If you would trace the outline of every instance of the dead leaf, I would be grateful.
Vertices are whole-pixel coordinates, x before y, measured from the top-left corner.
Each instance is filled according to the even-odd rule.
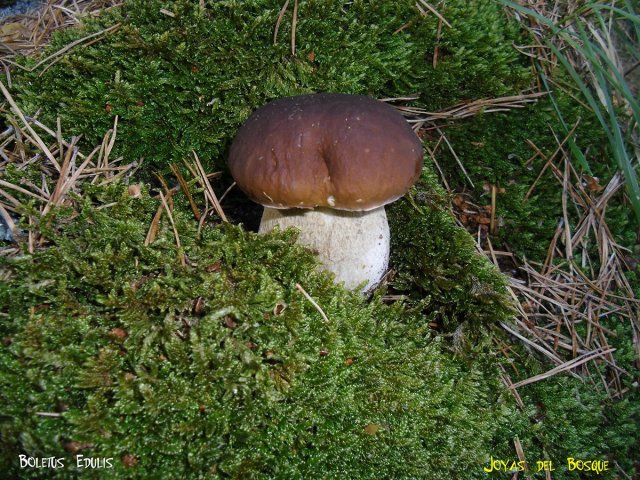
[[[371,423],[364,427],[365,434],[366,433],[369,435],[375,435],[380,429],[380,425],[373,423]]]
[[[130,197],[135,198],[139,198],[141,195],[141,188],[139,184],[133,184],[135,185],[130,185],[128,188],[128,193]]]
[[[64,448],[67,452],[75,454],[79,451],[84,449],[91,448],[95,445],[94,444],[83,442],[78,442],[72,441],[64,444]]]
[[[115,339],[122,340],[123,340],[127,337],[127,333],[124,329],[117,327],[115,328],[114,328],[109,332],[109,336]]]
[[[221,268],[221,262],[219,261],[217,261],[212,264],[206,267],[206,271],[210,273],[214,273],[219,271]]]
[[[279,300],[276,304],[273,310],[273,314],[277,316],[281,314],[287,307],[287,305],[285,301]]]
[[[585,174],[583,177],[583,186],[590,192],[598,192],[602,191],[604,187],[599,184],[599,178],[591,176]]]
[[[138,463],[138,459],[135,455],[128,453],[123,455],[122,454],[121,460],[123,464],[126,468],[129,468],[134,466]]]
[[[205,302],[203,298],[202,297],[198,297],[195,302],[194,304],[193,311],[196,315],[200,315],[203,311],[205,306]]]

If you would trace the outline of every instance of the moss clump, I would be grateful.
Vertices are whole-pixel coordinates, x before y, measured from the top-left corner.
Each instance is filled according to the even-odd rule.
[[[516,415],[507,397],[497,402],[498,377],[484,378],[493,356],[481,353],[474,362],[462,361],[447,353],[445,343],[435,337],[424,318],[397,305],[388,307],[377,298],[370,303],[334,285],[326,274],[313,273],[315,258],[294,243],[293,232],[258,237],[233,226],[206,228],[198,239],[196,223],[180,208],[174,214],[188,265],[182,265],[168,224],[150,247],[143,247],[146,230],[158,202],[149,199],[133,200],[113,186],[108,192],[88,193],[75,219],[50,219],[58,232],[51,246],[35,255],[3,260],[0,300],[10,321],[1,325],[4,344],[1,351],[3,471],[29,477],[29,471],[17,468],[17,454],[64,457],[66,466],[59,474],[75,475],[74,445],[92,445],[78,453],[94,457],[114,457],[114,478],[170,478],[214,474],[222,478],[308,478],[321,471],[328,476],[368,479],[381,473],[396,478],[417,477],[436,478],[460,468],[477,469],[495,443],[505,446],[491,428],[492,418],[499,414]],[[328,323],[294,286],[301,283],[327,313]],[[89,200],[99,194],[101,200],[119,203],[98,211]],[[60,412],[59,418],[37,416],[42,412]]]
[[[457,478],[461,469],[467,478],[482,478],[490,457],[515,458],[511,441],[517,435],[532,455],[551,450],[619,455],[626,445],[599,439],[601,405],[590,399],[588,413],[569,424],[551,422],[532,429],[533,408],[519,413],[497,370],[498,358],[490,351],[487,324],[507,314],[497,301],[492,315],[485,309],[468,328],[475,334],[465,354],[454,353],[455,342],[434,332],[428,321],[438,315],[446,326],[471,314],[472,302],[451,301],[451,290],[434,288],[427,303],[385,306],[377,296],[370,302],[333,284],[327,274],[314,272],[315,257],[295,244],[293,231],[258,236],[231,225],[205,228],[200,236],[187,208],[177,200],[174,215],[183,249],[177,249],[169,223],[164,221],[157,240],[146,248],[143,240],[158,203],[146,195],[134,200],[117,184],[104,189],[87,186],[76,217],[58,211],[46,222],[52,245],[36,254],[2,259],[0,298],[2,310],[0,361],[1,470],[24,478],[101,476],[106,470],[77,470],[75,456],[112,459],[111,478],[179,478],[205,476],[216,478],[309,478],[318,474],[348,478]],[[430,241],[430,265],[444,277],[462,275],[449,264],[456,258],[486,289],[501,290],[483,260],[462,240],[454,250],[442,242]],[[551,379],[531,399],[542,397],[557,419],[575,415],[576,402],[564,394],[564,387],[585,391],[574,379]],[[415,210],[407,199],[401,201],[414,218],[426,216],[434,237],[457,234],[451,220],[437,210]],[[57,470],[19,468],[18,455],[64,458],[65,467]],[[327,323],[294,285],[301,283],[329,317]],[[424,235],[404,244],[414,259],[420,254]],[[614,419],[611,429],[620,432],[624,417]],[[36,412],[59,413],[59,417],[41,416]]]
[[[392,285],[395,290],[406,293],[416,308],[422,308],[429,312],[429,321],[434,322],[447,333],[457,329],[459,335],[466,327],[500,320],[505,321],[512,315],[511,300],[505,296],[505,280],[487,260],[476,251],[473,240],[465,230],[454,223],[450,211],[444,207],[448,201],[442,189],[436,186],[437,180],[431,170],[426,170],[419,182],[409,193],[406,201],[394,203],[388,207],[392,242],[392,254],[391,263],[397,273]]]
[[[487,328],[494,320],[508,318],[502,280],[474,250],[472,240],[453,223],[428,171],[413,193],[389,209],[395,244],[393,262],[398,272],[392,287],[408,294],[410,300],[387,307],[378,296],[368,302],[334,285],[326,274],[313,273],[314,258],[295,244],[292,232],[259,237],[234,226],[204,228],[200,237],[186,207],[176,200],[175,218],[183,248],[176,249],[172,231],[165,221],[157,241],[145,248],[144,237],[158,202],[146,197],[131,200],[120,186],[85,190],[76,218],[57,212],[39,226],[52,243],[33,256],[2,259],[0,377],[0,468],[12,477],[103,477],[104,470],[77,471],[74,454],[114,458],[107,475],[116,478],[311,478],[319,475],[344,478],[484,478],[488,458],[515,458],[513,439],[519,437],[531,462],[555,453],[614,458],[632,475],[629,453],[637,442],[628,427],[637,417],[637,392],[631,391],[630,400],[610,406],[575,379],[558,377],[520,389],[527,406],[521,413],[503,386],[489,339],[502,335]],[[271,41],[281,1],[211,2],[201,11],[194,2],[135,0],[58,35],[47,54],[91,33],[120,22],[120,27],[90,46],[76,48],[45,72],[15,72],[14,90],[28,114],[42,107],[41,119],[50,124],[61,111],[62,124],[94,145],[119,115],[119,154],[131,160],[141,156],[155,170],[196,150],[210,168],[223,166],[226,147],[249,111],[278,96],[326,90],[386,96],[421,93],[419,104],[432,110],[464,99],[499,95],[519,90],[528,77],[511,44],[519,35],[493,1],[476,2],[471,19],[463,1],[447,1],[439,10],[452,25],[437,39],[437,18],[417,15],[413,2],[362,2],[310,1],[299,4],[296,57],[289,53],[290,16],[285,16],[277,46]],[[66,468],[57,471],[19,468],[18,455],[64,457]],[[525,352],[519,379],[547,370]],[[330,320],[326,323],[296,287],[299,282],[323,308]],[[537,402],[544,404],[548,421],[539,421]],[[436,69],[431,62],[437,43],[439,56]],[[176,14],[173,18],[159,12],[162,7]],[[39,59],[23,59],[24,65],[34,65]],[[580,478],[575,471],[563,478]]]
[[[506,20],[496,2],[480,1],[470,17],[464,1],[450,0],[441,9],[453,28],[445,27],[437,40],[437,17],[420,15],[413,1],[351,2],[328,0],[302,2],[298,12],[296,32],[297,56],[291,56],[289,41],[291,22],[290,13],[284,16],[276,46],[272,35],[282,5],[281,1],[207,2],[203,11],[196,2],[181,0],[168,3],[152,0],[131,0],[95,19],[87,19],[79,28],[60,31],[42,58],[75,40],[120,23],[119,27],[91,45],[75,47],[44,73],[41,67],[30,73],[16,70],[12,77],[15,95],[28,115],[39,109],[41,119],[52,125],[59,114],[64,128],[71,134],[81,134],[91,148],[119,116],[119,145],[114,153],[133,160],[144,157],[147,170],[164,169],[169,161],[180,161],[195,149],[209,168],[224,168],[224,154],[235,132],[251,111],[272,99],[295,94],[325,91],[384,96],[422,95],[417,104],[433,110],[467,98],[488,97],[516,91],[528,83],[528,74],[511,44],[519,34]],[[39,58],[25,58],[20,61],[27,67],[35,65]],[[435,70],[431,62],[437,44],[440,56]],[[174,18],[161,13],[162,8],[175,13]]]
[[[558,478],[581,479],[589,476],[607,479],[635,478],[638,473],[637,452],[640,441],[640,433],[636,427],[640,421],[640,391],[632,376],[622,377],[625,397],[614,400],[599,381],[598,374],[606,374],[606,366],[590,362],[589,367],[594,379],[593,383],[586,378],[575,379],[567,375],[558,375],[546,380],[520,387],[518,391],[526,407],[526,414],[529,419],[528,431],[522,444],[528,461],[533,465],[536,460],[551,459]],[[534,359],[525,347],[516,346],[510,353],[515,356],[511,367],[505,366],[513,381],[517,382],[549,370],[549,366]],[[619,354],[616,358],[618,365],[634,370],[633,338],[630,326],[618,324],[617,333],[621,334],[614,342]],[[569,472],[567,460],[570,456],[575,459],[608,461],[608,470],[599,473],[574,470]],[[541,471],[533,478],[545,478]]]

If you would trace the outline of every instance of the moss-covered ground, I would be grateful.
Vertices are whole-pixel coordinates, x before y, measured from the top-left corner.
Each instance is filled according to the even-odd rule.
[[[108,476],[121,478],[191,478],[215,474],[222,478],[308,478],[320,472],[328,478],[443,478],[483,478],[490,458],[515,459],[512,442],[516,437],[526,446],[528,459],[615,458],[628,468],[627,450],[634,437],[632,399],[605,407],[607,398],[579,380],[559,376],[520,391],[528,407],[521,411],[500,379],[499,364],[511,369],[505,357],[494,351],[492,338],[501,333],[491,323],[509,317],[497,273],[473,249],[469,236],[441,209],[414,206],[408,198],[393,208],[406,210],[416,229],[433,232],[428,242],[416,242],[414,237],[396,236],[397,266],[419,258],[429,273],[413,272],[426,294],[416,303],[384,305],[379,294],[369,301],[334,285],[327,274],[314,272],[315,258],[295,244],[292,232],[260,236],[232,225],[207,228],[197,235],[197,224],[184,204],[173,210],[183,249],[177,249],[171,228],[165,223],[156,241],[146,248],[143,241],[159,200],[147,197],[132,199],[124,188],[115,186],[109,189],[87,189],[72,221],[62,211],[50,218],[44,231],[52,234],[50,246],[36,254],[3,260],[0,298],[7,321],[2,322],[2,411],[3,471],[27,478],[87,476],[101,478],[103,471],[76,468],[76,455],[114,459]],[[19,468],[18,455],[64,458],[65,468],[50,470]],[[545,366],[521,351],[520,377],[542,372]],[[296,287],[297,282],[321,305],[328,323]],[[468,325],[462,341],[447,333],[465,321]],[[432,321],[444,325],[441,334],[432,328]],[[186,266],[178,259],[186,252]]]
[[[566,471],[566,458],[609,460],[610,469],[597,478],[634,476],[640,416],[632,340],[623,325],[612,322],[618,364],[628,370],[625,399],[614,401],[593,383],[564,373],[517,389],[525,407],[520,407],[501,379],[504,368],[515,383],[552,368],[497,327],[497,321],[508,322],[513,313],[502,276],[476,251],[473,238],[453,220],[447,196],[428,162],[418,185],[388,209],[392,233],[392,289],[406,298],[389,304],[381,290],[368,300],[333,284],[329,275],[315,271],[313,255],[296,245],[293,231],[258,236],[240,225],[206,224],[200,232],[182,194],[176,194],[173,215],[182,246],[178,249],[170,222],[163,218],[157,240],[145,247],[145,238],[159,201],[146,186],[140,199],[129,196],[125,185],[85,186],[70,208],[57,210],[36,226],[48,241],[46,248],[2,260],[0,292],[0,442],[0,471],[19,478],[411,478],[440,479],[511,478],[506,472],[485,473],[491,458],[517,462],[516,438],[532,468],[531,478],[546,478],[535,470],[536,460],[553,459],[558,479],[596,478],[595,474]],[[529,60],[512,47],[527,40],[495,2],[450,0],[437,8],[452,26],[439,29],[436,15],[421,15],[413,2],[300,1],[296,27],[296,55],[291,54],[291,7],[284,16],[275,46],[273,33],[282,1],[208,2],[133,0],[56,35],[46,53],[18,60],[27,69],[69,43],[118,24],[95,43],[73,47],[47,69],[12,70],[12,93],[25,113],[53,126],[59,115],[65,134],[82,135],[83,146],[94,147],[119,116],[118,137],[112,157],[144,161],[137,180],[146,180],[197,152],[208,170],[226,170],[225,156],[233,135],[252,110],[276,97],[319,91],[335,91],[383,97],[420,96],[413,104],[433,111],[466,100],[516,94],[533,82]],[[552,131],[563,132],[550,101],[543,100],[522,110],[481,115],[443,127],[474,183],[490,182],[506,189],[497,202],[503,224],[495,241],[508,241],[518,255],[541,259],[556,225],[560,195],[544,181],[527,202],[524,197],[543,162],[525,163],[531,153],[527,138],[543,150],[555,148]],[[588,112],[568,95],[556,94],[568,124],[580,120],[577,139],[593,156],[592,169],[605,180],[611,173],[601,135]],[[621,199],[608,212],[616,239],[631,247],[636,240],[625,227],[631,215]],[[64,469],[20,468],[19,455],[65,458]],[[111,469],[77,469],[77,456],[113,458]],[[4,179],[17,182],[25,175],[41,181],[37,161],[26,170],[6,168]],[[440,164],[449,183],[466,184],[453,158]],[[329,321],[304,297],[297,283],[319,304]],[[222,193],[231,181],[224,175],[213,184]],[[508,357],[496,346],[509,344]],[[427,136],[424,143],[432,149],[436,141]]]

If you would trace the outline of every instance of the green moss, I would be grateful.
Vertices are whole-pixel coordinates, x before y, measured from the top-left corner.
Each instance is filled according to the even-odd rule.
[[[406,201],[397,202],[388,207],[392,242],[392,254],[391,263],[397,274],[392,284],[393,288],[409,295],[416,308],[423,308],[429,311],[429,320],[436,323],[446,331],[451,332],[457,329],[459,335],[467,326],[507,319],[513,314],[510,300],[505,296],[504,279],[475,249],[474,241],[464,229],[456,225],[450,211],[445,208],[447,200],[441,188],[436,186],[437,181],[431,169],[425,169],[423,177],[411,191]]]
[[[616,456],[628,443],[621,442],[623,417],[614,418],[615,441],[602,441],[597,430],[602,423],[599,402],[590,398],[585,415],[575,416],[576,405],[565,389],[585,390],[574,379],[556,378],[545,382],[531,399],[542,398],[557,420],[532,428],[533,411],[518,412],[510,393],[502,385],[489,341],[491,322],[507,313],[496,300],[491,314],[482,295],[464,300],[461,289],[447,288],[450,279],[463,283],[475,280],[493,303],[502,293],[499,280],[433,197],[414,196],[393,207],[406,211],[409,220],[432,234],[397,241],[407,251],[396,256],[396,262],[422,258],[439,275],[426,285],[427,272],[414,269],[415,277],[399,277],[397,284],[414,281],[431,290],[426,302],[385,305],[378,294],[369,302],[334,285],[327,274],[314,272],[315,258],[294,243],[294,231],[258,236],[231,225],[205,228],[198,237],[197,225],[180,201],[173,212],[183,249],[178,249],[168,222],[163,220],[157,240],[146,248],[143,239],[159,201],[146,196],[134,200],[117,184],[106,189],[87,186],[75,217],[56,212],[50,219],[51,246],[34,254],[2,260],[0,298],[2,310],[0,360],[0,427],[3,471],[26,478],[74,478],[77,474],[73,446],[92,445],[77,452],[88,457],[113,457],[112,478],[181,478],[211,475],[215,478],[308,478],[321,472],[328,477],[455,478],[462,469],[466,478],[482,478],[489,458],[515,458],[511,441],[517,435],[532,454],[562,447],[571,453]],[[449,328],[462,319],[476,319],[466,327],[473,341],[462,350],[455,338],[436,334],[428,323],[436,317]],[[18,455],[65,458],[65,468],[57,470],[19,469]],[[301,284],[326,312],[328,323],[294,285]],[[633,415],[632,404],[615,406],[621,415]],[[99,477],[105,470],[83,471],[86,476]],[[446,236],[458,239],[449,243],[433,240]],[[60,413],[60,417],[41,416],[36,412]],[[526,361],[541,369],[527,354]]]
[[[547,162],[566,135],[550,100],[545,97],[533,105],[503,113],[480,115],[450,126],[444,132],[475,186],[471,190],[468,180],[449,150],[441,145],[438,154],[438,162],[445,175],[447,182],[458,190],[464,189],[474,195],[474,201],[479,205],[491,205],[490,191],[483,186],[492,184],[506,191],[496,194],[496,216],[500,224],[497,237],[491,240],[498,245],[505,243],[521,258],[537,261],[543,261],[562,215],[562,185]],[[604,134],[593,114],[564,92],[553,92],[569,128],[577,125],[573,138],[584,153],[592,172],[585,172],[576,165],[572,165],[578,174],[586,173],[597,176],[603,188],[615,173]],[[617,240],[631,248],[635,243],[635,236],[628,226],[633,221],[632,213],[620,195],[608,204],[607,221]],[[562,172],[565,167],[560,154],[555,155],[553,164]],[[576,210],[569,207],[568,218],[574,227],[578,219]],[[438,139],[426,139],[433,149]],[[535,145],[544,155],[536,155]],[[572,184],[577,179],[572,176]]]
[[[273,33],[282,1],[210,2],[203,11],[196,2],[180,1],[166,3],[149,0],[133,0],[94,19],[86,19],[80,28],[59,32],[42,58],[78,39],[119,23],[120,27],[89,46],[77,46],[44,72],[41,67],[30,73],[16,70],[12,76],[15,96],[28,114],[40,110],[42,120],[54,124],[58,114],[68,134],[83,134],[85,143],[92,148],[112,125],[116,114],[119,118],[119,140],[116,154],[132,159],[144,158],[147,171],[166,168],[168,162],[187,157],[194,148],[209,168],[224,168],[224,154],[236,130],[252,111],[272,99],[288,95],[324,91],[387,96],[422,95],[417,104],[432,109],[450,105],[466,98],[489,97],[519,90],[528,83],[528,73],[510,44],[519,36],[514,27],[506,22],[497,3],[483,0],[469,17],[465,1],[447,1],[441,12],[453,26],[444,28],[440,39],[436,39],[437,19],[434,15],[421,16],[412,1],[348,2],[329,0],[302,2],[297,15],[295,58],[290,51],[291,12],[284,16],[277,43],[273,45]],[[440,57],[435,69],[431,62],[437,43]],[[34,66],[39,58],[21,59],[25,66]],[[176,14],[173,18],[160,12],[162,7]]]
[[[552,459],[559,478],[582,478],[586,475],[597,475],[593,472],[568,471],[567,458],[609,461],[609,470],[599,474],[598,478],[614,479],[632,477],[638,473],[637,457],[636,453],[640,440],[636,426],[640,420],[640,392],[631,375],[622,379],[625,392],[624,398],[613,400],[599,381],[598,374],[606,374],[606,366],[590,362],[589,369],[593,375],[594,383],[584,377],[578,379],[565,375],[558,375],[546,380],[520,387],[518,391],[526,406],[530,422],[528,438],[522,443],[528,461],[539,459]],[[533,359],[525,348],[517,347],[511,352],[516,354],[512,367],[506,367],[514,382],[548,371],[551,367]],[[618,336],[612,342],[622,355],[616,357],[619,366],[635,370],[632,334],[630,327],[618,323]]]
[[[529,461],[585,455],[616,460],[628,475],[633,475],[632,454],[637,447],[638,393],[630,384],[627,400],[611,403],[590,385],[563,375],[520,388],[526,407],[521,412],[502,383],[492,339],[506,340],[492,325],[511,316],[502,278],[475,250],[472,239],[454,223],[429,168],[411,194],[389,208],[396,276],[390,287],[408,298],[387,306],[379,293],[369,301],[335,286],[328,275],[314,272],[315,258],[294,243],[294,232],[257,236],[233,225],[198,228],[178,196],[174,214],[182,248],[176,248],[171,226],[164,220],[157,240],[147,248],[143,243],[158,202],[147,196],[131,200],[121,186],[86,188],[74,219],[68,211],[55,211],[37,227],[50,240],[47,250],[2,261],[0,348],[0,469],[10,476],[76,478],[73,449],[84,444],[83,455],[114,458],[113,478],[317,478],[482,478],[490,457],[514,460],[513,438],[519,437]],[[272,98],[313,91],[336,91],[383,96],[422,95],[415,104],[433,110],[468,99],[515,93],[529,82],[526,63],[511,46],[520,35],[493,1],[475,2],[472,16],[464,1],[448,1],[437,8],[450,24],[437,39],[437,17],[418,15],[413,2],[301,1],[296,32],[297,56],[290,55],[291,13],[285,14],[276,46],[272,37],[281,1],[211,2],[201,11],[194,2],[134,0],[57,35],[45,56],[80,38],[119,22],[121,27],[90,46],[78,46],[43,73],[13,72],[14,93],[28,114],[42,108],[40,118],[51,125],[60,114],[64,131],[81,134],[92,148],[119,115],[117,154],[129,160],[144,157],[148,173],[197,151],[209,168],[224,168],[225,149],[248,113]],[[529,153],[524,140],[533,137],[539,146],[552,146],[550,106],[543,102],[524,111],[483,116],[448,128],[447,134],[477,184],[487,180],[509,189],[497,203],[520,252],[536,252],[535,246],[555,225],[545,195],[523,202],[525,184],[514,184]],[[18,454],[64,457],[67,467],[58,471],[19,469]],[[516,344],[514,382],[550,369]],[[327,323],[295,286],[300,283],[327,313]],[[625,343],[617,344],[626,368],[632,368],[633,350]],[[588,122],[578,138],[597,138]],[[453,161],[443,166],[449,178],[457,178]],[[104,470],[91,470],[83,476],[101,477]],[[563,478],[578,479],[579,474],[563,472]],[[619,478],[616,471],[600,478]],[[21,59],[33,66],[39,59]]]
[[[489,427],[496,381],[483,381],[479,363],[464,364],[447,354],[422,317],[399,306],[386,307],[377,299],[367,304],[362,297],[334,286],[327,275],[314,273],[315,259],[293,243],[293,232],[260,237],[233,226],[206,229],[197,239],[196,224],[184,211],[173,212],[188,264],[183,266],[166,221],[160,236],[148,249],[143,246],[147,226],[158,203],[146,198],[136,201],[111,189],[111,199],[119,204],[99,211],[90,206],[87,194],[79,216],[72,221],[60,219],[53,246],[34,255],[4,261],[1,299],[11,322],[3,323],[1,334],[7,340],[2,348],[2,431],[5,471],[17,472],[16,454],[25,451],[34,456],[64,456],[70,466],[74,460],[63,448],[71,442],[92,443],[89,455],[115,457],[115,475],[143,477],[153,471],[167,479],[216,472],[222,477],[251,478],[265,475],[306,478],[318,471],[353,478],[368,478],[381,471],[398,478],[480,464],[493,436]],[[327,323],[294,286],[303,284],[331,319]],[[136,466],[127,472],[119,458],[129,453],[140,458]],[[61,418],[38,417],[38,411],[61,412]],[[367,433],[366,427],[380,429],[374,434]],[[273,313],[277,303],[287,307]]]

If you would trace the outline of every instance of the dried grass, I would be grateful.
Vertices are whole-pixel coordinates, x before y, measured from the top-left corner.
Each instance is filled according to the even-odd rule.
[[[564,371],[589,373],[588,361],[596,359],[607,367],[601,376],[602,384],[612,398],[622,397],[625,391],[621,377],[628,373],[617,365],[609,340],[616,335],[611,326],[618,322],[630,322],[637,358],[640,358],[640,300],[636,299],[624,272],[629,269],[628,251],[616,243],[606,223],[606,211],[608,203],[623,187],[622,177],[619,173],[613,176],[606,186],[601,187],[593,177],[577,174],[565,152],[559,161],[563,168],[548,162],[563,194],[563,213],[549,246],[546,260],[541,264],[517,259],[511,255],[506,256],[512,261],[509,270],[516,272],[518,276],[509,276],[509,290],[517,302],[518,314],[513,325],[502,325],[508,332],[549,358],[557,367],[542,375],[511,385],[513,389]],[[504,262],[499,262],[490,242],[486,238],[487,249],[482,251],[499,267],[504,267]],[[577,221],[570,222],[568,210],[578,212]]]
[[[388,102],[394,105],[397,110],[404,115],[415,131],[437,129],[447,125],[451,122],[474,116],[479,114],[508,111],[515,108],[522,108],[531,103],[535,103],[540,97],[545,96],[546,92],[524,92],[518,95],[500,97],[463,102],[436,112],[430,112],[424,109],[405,105],[407,101],[417,100],[419,97],[412,96],[380,99],[381,101]]]
[[[294,56],[296,55],[296,31],[298,15],[298,1],[294,0],[293,12],[292,17],[291,36],[290,41],[291,55]],[[277,39],[280,26],[286,12],[287,12],[290,0],[286,0],[282,7],[280,11],[275,25],[273,39],[273,44],[276,45],[277,43]]]
[[[19,239],[21,232],[13,219],[25,214],[25,206],[17,197],[26,196],[35,201],[37,212],[26,216],[29,225],[35,224],[55,207],[77,205],[72,194],[81,198],[83,182],[103,185],[120,180],[127,184],[142,162],[137,162],[121,165],[122,157],[110,159],[116,140],[118,117],[114,117],[114,127],[107,131],[102,142],[87,155],[82,153],[78,145],[80,137],[74,137],[68,140],[63,137],[59,118],[55,130],[43,124],[35,118],[25,116],[14,101],[4,84],[0,81],[0,89],[11,109],[7,117],[10,127],[0,135],[0,215],[15,237]],[[175,165],[171,167],[179,183],[177,187],[169,188],[164,178],[157,176],[165,191],[157,195],[161,203],[150,225],[144,245],[152,244],[158,233],[162,213],[166,212],[174,234],[177,246],[182,247],[172,214],[174,194],[179,191],[185,192],[195,217],[202,224],[209,211],[208,205],[213,204],[212,208],[223,221],[227,220],[209,180],[220,175],[218,171],[207,175],[194,152],[195,164],[186,163],[193,176],[190,180],[185,179]],[[2,179],[8,166],[21,171],[32,165],[38,165],[41,171],[41,185],[37,185],[25,177],[17,184]],[[195,184],[201,185],[205,204],[205,213],[201,214],[191,191]],[[28,251],[32,252],[45,243],[45,239],[28,230]],[[16,244],[0,249],[1,255],[13,255],[20,252]],[[132,198],[140,195],[139,186],[131,185],[128,190]],[[185,263],[186,259],[181,253],[181,261]],[[108,204],[99,208],[108,208]]]
[[[518,50],[532,59],[532,68],[540,90],[548,90],[550,84],[568,94],[595,112],[607,133],[620,170],[603,187],[598,179],[587,174],[579,174],[575,165],[579,164],[582,171],[589,172],[589,164],[573,140],[576,126],[565,128],[562,141],[554,131],[557,147],[547,156],[531,141],[533,154],[529,161],[539,156],[546,162],[526,195],[525,200],[533,193],[545,173],[547,182],[550,172],[562,195],[562,209],[555,234],[550,242],[546,259],[541,265],[508,257],[519,278],[510,277],[509,289],[518,302],[519,314],[513,327],[504,326],[526,343],[544,353],[557,366],[547,374],[565,370],[589,374],[589,359],[598,358],[597,362],[607,366],[599,377],[611,397],[622,397],[625,392],[620,378],[628,374],[616,364],[609,341],[616,333],[602,323],[630,322],[636,356],[636,365],[640,367],[640,305],[624,273],[630,269],[628,252],[615,241],[607,225],[606,207],[614,196],[622,197],[626,179],[631,201],[635,206],[634,193],[639,190],[626,143],[618,135],[624,130],[637,141],[638,129],[638,105],[625,80],[627,73],[619,56],[619,43],[616,39],[625,11],[612,2],[591,3],[582,1],[505,2],[506,11],[530,31],[531,44],[515,46]],[[551,78],[559,66],[569,72],[574,80],[570,83],[558,83]],[[498,265],[489,240],[487,255]],[[613,105],[626,114],[615,116]],[[512,387],[542,379],[535,377]]]
[[[496,217],[496,205],[503,190],[488,183],[483,184],[483,191],[491,195],[491,206],[481,206],[474,203],[472,192],[453,191],[447,183],[437,160],[439,148],[448,148],[464,172],[464,167],[436,121],[455,119],[493,110],[485,107],[489,104],[515,107],[514,101],[529,101],[537,97],[523,96],[480,101],[429,114],[398,106],[405,115],[416,115],[413,122],[421,128],[430,128],[440,134],[436,145],[426,149],[452,199],[453,211],[459,223],[476,235],[478,249],[508,276],[510,293],[518,310],[513,325],[501,325],[512,336],[548,358],[556,367],[542,375],[513,384],[507,373],[503,371],[503,381],[514,393],[519,404],[518,387],[564,372],[576,376],[589,373],[588,361],[596,361],[606,365],[606,372],[600,379],[612,398],[622,397],[625,392],[620,377],[628,374],[616,364],[609,340],[616,333],[602,325],[604,319],[630,322],[637,356],[640,360],[640,301],[634,298],[633,291],[625,275],[628,265],[628,252],[615,241],[606,223],[606,206],[616,194],[620,194],[624,185],[623,176],[619,173],[613,176],[606,186],[601,186],[598,179],[586,174],[579,174],[571,162],[571,153],[566,147],[577,125],[562,139],[552,131],[558,145],[548,154],[530,141],[532,155],[528,163],[538,156],[545,162],[524,200],[534,192],[540,181],[555,181],[562,194],[562,209],[555,235],[550,241],[546,260],[539,264],[516,258],[510,251],[494,251],[489,235],[500,226],[500,219]],[[388,99],[396,102],[415,99],[408,97],[400,99]],[[507,345],[500,345],[504,352]],[[418,122],[417,115],[424,116]]]
[[[623,71],[614,42],[611,24],[595,23],[599,16],[591,19],[582,2],[524,2],[536,13],[525,18],[515,9],[507,11],[531,30],[532,44],[514,46],[532,59],[533,72],[538,81],[536,91],[506,97],[465,102],[437,112],[430,112],[406,105],[418,97],[387,98],[407,119],[420,136],[430,129],[439,135],[436,145],[426,149],[453,201],[453,210],[459,223],[477,236],[477,248],[508,275],[510,292],[518,309],[513,325],[501,325],[508,333],[548,358],[556,367],[542,375],[513,384],[507,372],[503,372],[503,381],[514,393],[517,403],[522,404],[516,388],[562,372],[576,376],[589,373],[589,363],[595,362],[606,365],[605,373],[599,376],[611,397],[622,397],[625,392],[620,377],[628,374],[617,365],[609,341],[616,333],[603,325],[605,318],[610,326],[613,318],[630,323],[637,360],[640,367],[640,304],[626,278],[628,252],[615,241],[606,223],[606,207],[615,194],[622,195],[623,175],[618,173],[603,187],[595,177],[577,172],[573,162],[584,160],[573,139],[577,124],[565,130],[561,138],[553,131],[557,145],[553,152],[545,153],[532,142],[528,142],[533,151],[528,164],[538,157],[546,162],[526,195],[525,200],[533,193],[541,181],[549,182],[549,171],[562,194],[562,209],[556,233],[550,241],[547,258],[542,265],[516,258],[504,245],[505,251],[494,251],[489,235],[501,226],[496,214],[496,205],[503,190],[485,182],[483,191],[491,195],[491,206],[475,205],[473,192],[452,190],[437,161],[439,148],[447,148],[456,160],[471,189],[475,188],[462,162],[445,134],[445,127],[458,120],[480,114],[520,108],[548,94],[547,82],[552,82],[552,73],[560,64],[557,52],[561,52],[571,65],[586,78],[602,104],[606,103],[597,74],[590,65],[581,46],[568,41],[566,36],[554,35],[548,25],[573,16],[585,24],[592,37],[609,59],[611,70]],[[554,84],[582,103],[579,86]],[[616,105],[627,109],[630,119],[633,113],[625,97],[614,91]],[[570,22],[564,28],[577,36],[575,24]],[[631,133],[638,126],[631,121],[625,128]],[[546,42],[552,37],[553,49]],[[509,346],[501,345],[501,349],[506,352]]]
[[[539,88],[550,91],[552,86],[576,99],[595,114],[611,148],[612,159],[624,175],[629,199],[637,218],[640,223],[640,182],[636,168],[640,157],[640,101],[638,97],[638,73],[633,74],[640,62],[640,50],[637,45],[640,38],[639,17],[636,5],[632,2],[617,2],[613,0],[597,2],[581,0],[563,1],[527,2],[508,0],[498,0],[509,8],[505,10],[531,32],[532,44],[516,47],[531,58],[533,72],[538,78]],[[576,163],[589,172],[589,162],[571,137],[568,142]],[[557,69],[563,70],[571,77],[571,82],[555,82],[551,76]],[[551,98],[559,118],[563,122],[562,115],[551,92]]]
[[[12,218],[12,214],[17,217],[24,212],[24,204],[11,192],[17,192],[34,200],[40,218],[44,217],[54,207],[74,204],[71,194],[80,195],[83,181],[102,185],[121,179],[127,181],[136,170],[139,165],[136,161],[126,165],[120,165],[122,158],[108,159],[116,139],[117,116],[113,128],[107,131],[101,145],[95,147],[88,155],[83,155],[78,146],[79,137],[74,137],[68,141],[63,138],[59,120],[55,132],[35,119],[25,116],[15,103],[2,82],[0,82],[0,90],[11,107],[11,113],[7,117],[10,127],[0,135],[0,156],[3,160],[0,164],[0,177],[4,177],[4,173],[9,165],[19,171],[24,170],[32,164],[38,165],[41,171],[41,182],[38,186],[24,176],[19,185],[0,179],[0,213],[14,236],[19,236],[20,232]],[[44,239],[35,235],[29,230],[28,249],[30,253],[43,243]],[[11,247],[0,250],[4,254],[16,253],[15,248]],[[35,224],[36,220],[33,214],[28,216],[28,224]]]
[[[0,57],[3,63],[19,55],[33,55],[48,45],[51,36],[54,31],[71,26],[78,25],[83,17],[99,16],[101,12],[122,4],[119,0],[47,0],[39,9],[23,14],[5,19],[0,27]]]

